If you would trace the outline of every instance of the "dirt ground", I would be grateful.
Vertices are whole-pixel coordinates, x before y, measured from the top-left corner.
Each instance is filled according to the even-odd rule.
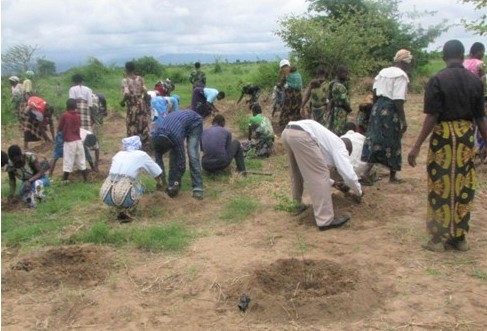
[[[144,196],[141,206],[142,214],[135,222],[155,222],[142,216],[156,204],[166,209],[162,223],[179,216],[187,226],[203,233],[182,253],[156,253],[133,249],[91,245],[51,247],[27,253],[15,248],[2,247],[2,326],[4,330],[487,330],[487,164],[479,167],[479,187],[474,206],[470,235],[471,250],[463,253],[457,252],[434,253],[423,250],[420,245],[425,240],[426,188],[425,156],[428,144],[423,145],[417,168],[406,165],[406,156],[422,122],[422,95],[411,95],[406,107],[410,127],[403,140],[403,170],[399,176],[407,181],[399,185],[387,183],[387,170],[378,169],[383,178],[373,186],[364,188],[365,194],[361,204],[356,204],[338,191],[333,194],[336,215],[348,213],[353,217],[345,227],[324,232],[318,232],[311,211],[296,218],[274,208],[278,202],[273,192],[290,193],[285,157],[277,141],[278,154],[264,161],[264,171],[274,172],[273,179],[257,187],[247,186],[214,199],[194,200],[189,192],[184,192],[174,200],[159,192]],[[124,118],[112,113],[103,128],[101,172],[90,179],[101,182],[108,170],[111,157],[118,149],[124,133]],[[223,203],[230,198],[251,196],[260,202],[261,207],[247,219],[237,223],[225,223],[218,219]],[[20,136],[11,130],[8,136],[2,128],[2,150]],[[50,156],[51,147],[40,143],[32,149]],[[221,106],[228,122],[232,124],[231,103]],[[116,227],[132,225],[108,220]],[[215,188],[219,183],[209,181],[204,185]],[[239,309],[241,298],[247,309]],[[62,165],[55,172],[59,178]],[[311,201],[305,194],[305,202]]]

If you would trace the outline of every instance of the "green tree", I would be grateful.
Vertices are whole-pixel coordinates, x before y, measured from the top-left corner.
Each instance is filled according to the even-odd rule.
[[[142,76],[151,75],[149,74],[156,76],[156,77],[160,77],[162,76],[164,72],[164,68],[162,64],[153,57],[151,56],[146,56],[135,60],[134,60],[137,73]]]
[[[6,53],[1,55],[2,67],[2,72],[13,73],[19,73],[34,69],[35,64],[34,59],[34,55],[38,50],[38,46],[33,46],[25,44],[17,44],[7,49]]]
[[[37,61],[37,71],[39,75],[43,76],[47,76],[54,75],[56,72],[56,66],[54,62],[42,58],[38,58]]]
[[[398,8],[399,1],[371,0],[310,0],[309,13],[304,16],[291,16],[280,21],[281,28],[277,33],[296,54],[299,60],[300,66],[309,73],[313,73],[314,69],[321,65],[328,69],[329,75],[334,75],[336,67],[341,64],[347,65],[355,75],[362,76],[375,72],[382,66],[391,62],[396,51],[402,48],[408,48],[414,55],[416,64],[420,66],[427,62],[427,55],[424,49],[447,28],[444,23],[426,28],[412,24],[402,23]]]
[[[484,14],[480,16],[480,18],[476,20],[469,21],[465,19],[462,19],[462,22],[467,29],[467,30],[472,31],[480,36],[487,35],[487,15],[484,11]],[[474,5],[476,10],[480,10],[483,8],[487,7],[487,0],[462,0],[463,3],[469,3]]]

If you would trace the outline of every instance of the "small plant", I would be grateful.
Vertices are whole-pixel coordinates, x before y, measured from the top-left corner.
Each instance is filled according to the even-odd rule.
[[[273,208],[278,211],[292,212],[299,204],[298,202],[294,201],[287,195],[280,193],[274,193],[275,198],[278,200],[278,204]]]
[[[477,278],[481,280],[487,280],[487,272],[484,271],[476,268],[475,268],[471,270],[470,276]]]

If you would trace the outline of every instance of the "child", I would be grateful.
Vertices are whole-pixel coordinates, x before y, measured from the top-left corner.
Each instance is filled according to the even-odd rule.
[[[80,131],[81,141],[82,139],[85,154],[85,158],[94,172],[98,172],[99,154],[99,148],[98,141],[96,135],[87,130],[81,128]],[[49,171],[49,177],[53,178],[52,177],[56,164],[57,160],[63,157],[63,143],[62,132],[59,131],[56,136],[55,147],[51,164]],[[91,155],[90,150],[94,150],[95,156],[95,161],[93,162]]]
[[[81,120],[80,114],[77,111],[76,99],[68,99],[66,104],[67,106],[67,111],[61,116],[57,130],[62,132],[63,146],[63,180],[65,181],[69,179],[69,174],[73,171],[74,165],[81,171],[85,182],[87,181],[87,176],[85,154],[80,134]]]

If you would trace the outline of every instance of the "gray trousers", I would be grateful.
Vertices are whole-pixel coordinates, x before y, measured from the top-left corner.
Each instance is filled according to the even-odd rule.
[[[290,165],[289,170],[292,183],[292,199],[298,202],[302,202],[303,184],[305,183],[311,195],[314,215],[317,225],[322,226],[328,225],[334,220],[334,215],[331,191],[331,187],[330,174],[325,157],[318,144],[311,137],[307,132],[295,129],[286,128],[282,133],[281,139],[288,155]]]

